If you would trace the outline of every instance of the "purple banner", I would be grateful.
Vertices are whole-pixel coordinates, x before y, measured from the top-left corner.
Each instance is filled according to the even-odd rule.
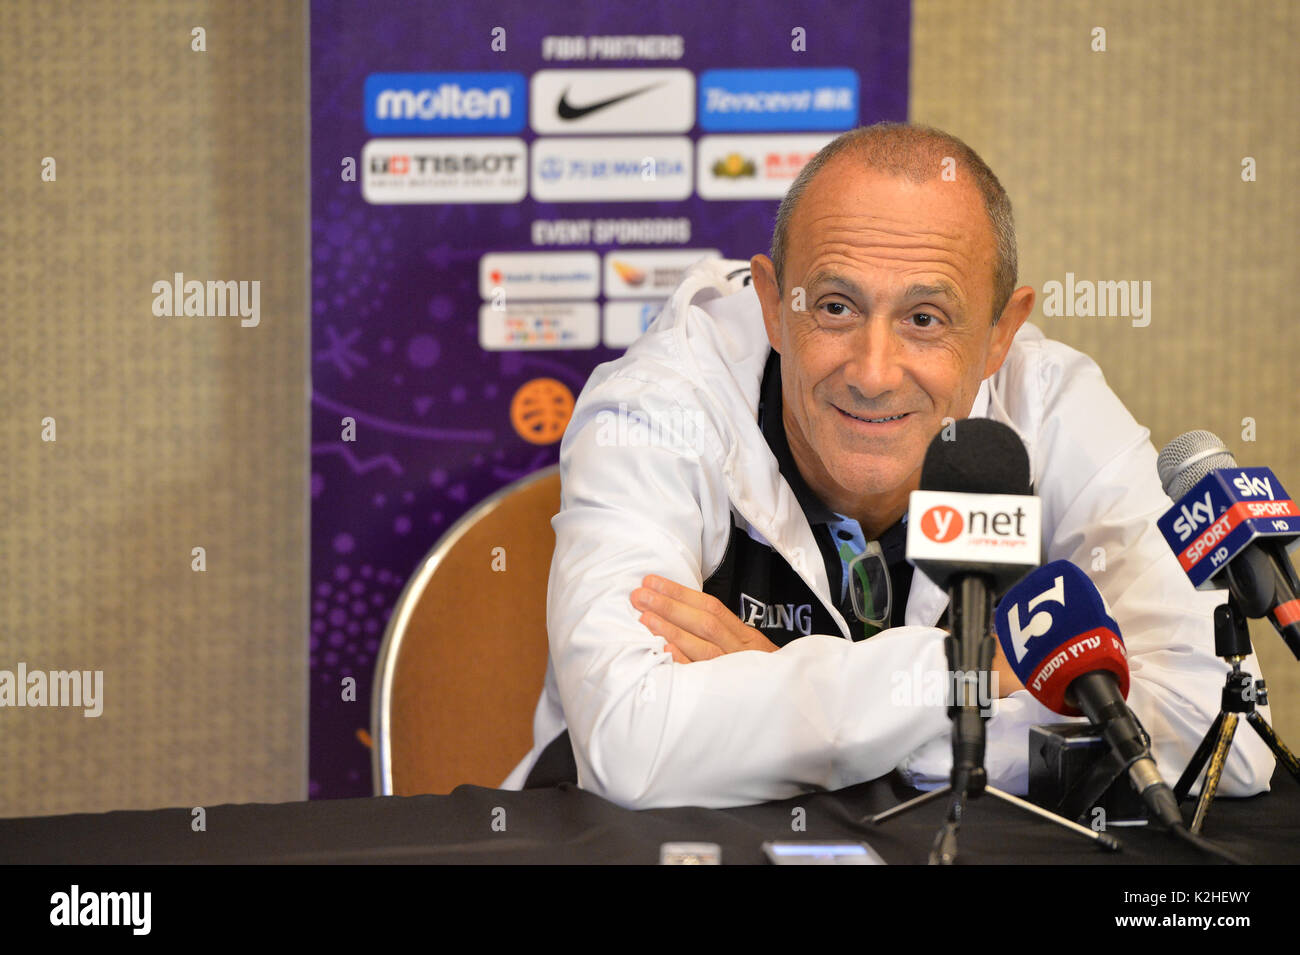
[[[493,491],[555,461],[568,410],[594,366],[617,356],[648,323],[692,259],[712,254],[745,259],[768,248],[778,198],[807,158],[838,132],[864,123],[906,119],[910,6],[906,0],[853,3],[750,2],[730,12],[680,0],[631,8],[606,3],[380,4],[315,0],[311,8],[312,367],[310,798],[370,795],[369,714],[374,665],[389,615],[408,576],[451,523]],[[356,679],[355,700],[345,699],[346,677]]]

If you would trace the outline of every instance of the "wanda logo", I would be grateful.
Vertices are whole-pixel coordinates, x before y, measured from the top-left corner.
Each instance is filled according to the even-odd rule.
[[[926,511],[921,517],[920,527],[923,534],[929,539],[938,543],[947,543],[960,535],[964,526],[964,521],[960,513],[953,508],[945,505],[938,505]]]

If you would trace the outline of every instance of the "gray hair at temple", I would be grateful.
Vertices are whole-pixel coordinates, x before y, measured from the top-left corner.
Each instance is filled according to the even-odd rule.
[[[810,183],[824,166],[840,153],[851,152],[867,168],[918,183],[931,181],[941,174],[943,159],[951,157],[972,179],[981,196],[991,224],[996,244],[996,257],[993,294],[993,323],[997,322],[1017,283],[1017,248],[1011,202],[998,179],[976,152],[956,137],[935,128],[917,124],[879,123],[845,132],[820,150],[803,168],[786,193],[778,209],[770,254],[775,270],[778,289],[784,290],[783,275],[791,221],[796,207]]]

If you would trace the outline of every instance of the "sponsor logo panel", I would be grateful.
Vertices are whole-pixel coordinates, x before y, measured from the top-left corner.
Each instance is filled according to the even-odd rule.
[[[688,69],[612,70],[540,70],[532,75],[530,103],[532,129],[543,134],[640,133],[686,133],[694,126],[695,78]]]
[[[479,289],[481,299],[492,302],[503,294],[506,305],[515,300],[549,300],[595,298],[599,293],[600,271],[599,257],[593,252],[576,251],[572,252],[510,252],[485,254],[479,261]]]
[[[693,173],[693,144],[686,137],[629,137],[625,138],[545,138],[534,141],[531,174],[533,198],[545,202],[681,200],[691,195]]]
[[[510,203],[522,200],[527,192],[527,146],[522,140],[509,137],[483,138],[378,139],[366,142],[362,152],[362,196],[370,204]]]
[[[526,118],[526,82],[523,74],[510,72],[468,72],[464,73],[382,73],[369,75],[364,82],[364,109],[366,130],[377,136],[512,133],[523,132]]]
[[[823,147],[833,139],[835,134],[807,134],[803,135],[737,136],[705,136],[700,139],[697,149],[697,193],[705,199],[778,199],[782,197],[805,164]]]
[[[741,131],[846,130],[857,125],[859,108],[859,83],[856,71],[848,68],[811,69],[790,68],[786,69],[734,69],[705,71],[699,78],[698,111],[700,128],[712,132]]]
[[[666,302],[662,300],[654,301],[621,301],[605,303],[603,313],[603,342],[606,347],[617,349],[626,348],[639,338],[662,311]]]
[[[599,340],[599,312],[595,302],[540,302],[509,305],[502,311],[489,304],[481,305],[479,312],[479,344],[487,351],[579,349],[595,347]]]
[[[687,269],[703,259],[721,257],[718,249],[675,249],[671,250],[623,250],[607,253],[604,258],[604,285],[606,298],[638,298],[657,297],[664,300],[679,285]]]

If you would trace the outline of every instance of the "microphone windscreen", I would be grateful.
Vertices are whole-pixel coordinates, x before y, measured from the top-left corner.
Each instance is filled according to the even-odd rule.
[[[1189,492],[1193,486],[1213,470],[1236,468],[1237,463],[1222,441],[1213,433],[1201,430],[1184,433],[1170,442],[1158,453],[1157,470],[1164,490],[1172,500],[1177,501]]]
[[[969,493],[1031,495],[1029,460],[1023,442],[1011,428],[999,422],[985,418],[968,418],[953,422],[950,440],[948,429],[942,431],[931,441],[923,462],[920,483],[920,490]]]
[[[1071,716],[1083,715],[1079,709],[1067,701],[1067,690],[1075,678],[1101,669],[1114,675],[1125,698],[1130,684],[1126,652],[1117,624],[1098,589],[1083,571],[1068,561],[1058,560],[1036,569],[1011,587],[997,604],[995,628],[1005,656],[1022,685],[1041,703],[1055,712]]]

